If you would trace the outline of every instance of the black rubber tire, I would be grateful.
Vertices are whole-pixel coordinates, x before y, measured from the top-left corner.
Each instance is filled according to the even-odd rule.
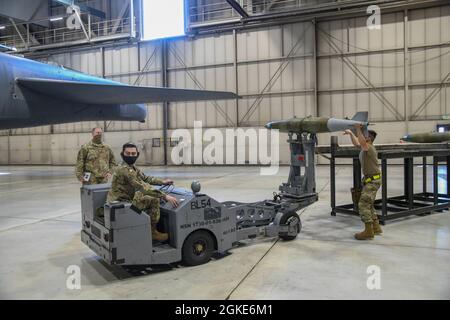
[[[209,262],[213,253],[214,249],[214,241],[210,233],[203,230],[195,231],[195,232],[188,236],[183,245],[182,252],[182,259],[185,264],[189,266],[194,266],[203,264]],[[202,246],[202,251],[197,251],[198,245]]]
[[[297,228],[298,231],[296,235],[295,236],[285,235],[279,235],[280,238],[286,241],[294,240],[297,236],[301,229],[301,222],[300,218],[296,212],[288,212],[283,215],[280,220],[280,225],[284,225],[288,223],[289,219],[296,217],[298,220]]]

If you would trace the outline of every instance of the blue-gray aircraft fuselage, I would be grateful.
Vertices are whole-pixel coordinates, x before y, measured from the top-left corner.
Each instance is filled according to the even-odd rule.
[[[84,121],[114,120],[123,121],[144,121],[147,117],[147,109],[144,103],[155,103],[167,101],[184,101],[207,100],[236,99],[236,95],[229,92],[179,89],[156,87],[145,87],[131,86],[118,82],[92,76],[64,68],[6,54],[0,53],[0,129],[8,129]]]

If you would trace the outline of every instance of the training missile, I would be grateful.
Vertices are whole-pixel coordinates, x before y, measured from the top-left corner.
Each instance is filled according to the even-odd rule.
[[[362,125],[363,131],[367,131],[368,121],[368,112],[359,112],[351,119],[342,119],[322,117],[315,117],[309,116],[305,118],[294,118],[287,120],[269,122],[264,126],[268,129],[277,129],[282,132],[299,133],[308,133],[315,134],[319,133],[343,131],[349,129],[353,131],[356,124]]]
[[[409,134],[402,137],[401,140],[405,142],[424,143],[438,143],[443,142],[450,141],[450,132],[430,132],[426,133]]]

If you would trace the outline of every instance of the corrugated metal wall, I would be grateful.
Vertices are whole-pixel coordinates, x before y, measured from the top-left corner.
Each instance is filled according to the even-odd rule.
[[[241,124],[262,125],[271,120],[276,120],[296,116],[303,117],[314,113],[314,72],[313,68],[314,34],[314,26],[309,22],[282,26],[268,29],[242,33],[238,37],[238,66],[239,89],[244,98],[240,105],[239,111]],[[264,92],[264,97],[260,102],[258,95]]]
[[[168,72],[169,86],[174,87],[196,89],[205,88],[203,89],[234,91],[235,89],[234,71],[233,67],[234,51],[233,37],[229,33],[219,37],[204,37],[194,40],[170,42],[168,46]],[[216,103],[210,102],[177,103],[170,106],[170,128],[184,128],[193,127],[194,120],[202,121],[205,127],[219,127],[232,125],[234,124],[229,122],[236,119],[236,110],[234,101],[217,101]]]
[[[169,128],[192,128],[194,120],[202,120],[205,127],[216,128],[239,126],[261,126],[270,120],[311,115],[340,117],[351,116],[358,111],[369,111],[371,120],[377,123],[377,130],[382,130],[379,142],[396,142],[407,131],[413,132],[432,130],[438,120],[450,113],[450,6],[408,11],[409,26],[405,34],[403,12],[382,15],[382,29],[368,30],[365,18],[359,18],[320,22],[315,25],[310,22],[295,23],[265,28],[190,39],[170,40],[168,47],[168,79],[171,87],[237,91],[243,98],[238,101],[179,103],[169,104]],[[119,47],[74,52],[51,56],[53,61],[84,72],[131,84],[150,85],[161,85],[161,43],[157,41]],[[13,140],[14,148],[20,151],[17,159],[1,156],[1,163],[11,162],[20,163],[23,156],[25,163],[70,163],[70,156],[57,160],[43,156],[30,156],[30,148],[35,152],[55,148],[57,142],[44,136],[50,132],[50,126],[27,129],[13,130],[13,135],[26,135]],[[116,132],[117,138],[123,132],[145,131],[141,138],[162,137],[162,105],[149,105],[149,117],[145,124],[124,122],[106,123],[108,130]],[[64,139],[73,140],[73,151],[84,141],[71,138],[69,134],[88,132],[93,126],[105,124],[92,122],[58,125],[53,128],[54,134],[63,134]],[[155,163],[162,163],[162,152],[158,152],[151,156]],[[42,142],[32,141],[27,135],[43,135]],[[322,135],[319,142],[328,143],[328,135]],[[5,149],[7,139],[1,138],[0,145]],[[288,162],[288,155],[282,155],[282,162]],[[407,117],[418,121],[405,121],[405,111]],[[407,53],[405,60],[405,36]],[[405,74],[409,84],[405,86]],[[404,70],[405,61],[408,67]]]
[[[320,114],[326,116],[344,117],[352,115],[357,111],[369,111],[371,120],[378,121],[400,120],[404,109],[403,96],[403,51],[391,49],[403,48],[403,14],[397,13],[383,16],[383,25],[381,30],[369,30],[366,25],[366,19],[362,18],[320,23],[318,27],[318,50],[319,54],[318,73]],[[382,98],[377,98],[374,91],[385,97],[386,101]],[[401,114],[396,117],[397,113]]]
[[[411,65],[410,70],[412,87],[410,91],[411,112],[419,117],[428,118],[434,118],[440,115],[448,115],[450,111],[450,85],[449,87],[450,63],[449,45],[450,37],[450,6],[445,7],[412,11],[411,14],[411,31],[409,35],[409,40],[410,46],[418,46],[419,48],[412,50],[409,56]],[[428,105],[424,108],[422,112],[417,113],[425,100],[440,86],[444,87]],[[426,48],[425,50],[419,46],[427,45],[431,46],[435,44],[446,44],[446,47],[439,46]],[[446,79],[445,84],[441,82]]]

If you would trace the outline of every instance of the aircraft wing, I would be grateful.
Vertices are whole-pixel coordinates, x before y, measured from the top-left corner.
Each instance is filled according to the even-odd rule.
[[[131,86],[118,83],[97,83],[35,78],[17,78],[16,81],[19,85],[40,93],[60,99],[68,100],[88,104],[129,104],[150,103],[207,100],[216,100],[235,99],[239,97],[231,92],[167,88],[159,87],[149,87]]]
[[[16,51],[16,49],[12,47],[10,47],[3,45],[0,44],[0,52]]]

